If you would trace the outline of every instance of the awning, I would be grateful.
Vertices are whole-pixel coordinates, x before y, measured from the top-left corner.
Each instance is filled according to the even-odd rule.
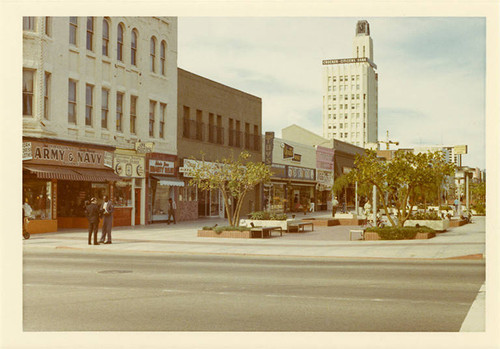
[[[184,181],[171,177],[157,176],[153,176],[151,177],[157,180],[158,180],[160,185],[166,185],[173,186],[184,187],[185,185]]]
[[[122,180],[122,178],[116,174],[115,174],[113,170],[97,169],[92,169],[76,168],[74,171],[80,174],[83,178],[79,180],[96,182],[117,181]]]
[[[99,169],[70,168],[68,167],[53,166],[33,164],[28,164],[23,166],[23,169],[29,171],[37,176],[37,178],[46,179],[53,179],[77,181],[88,181],[97,182],[116,181],[122,179],[111,170]]]
[[[24,165],[22,170],[26,170],[34,174],[39,178],[44,179],[74,180],[80,180],[81,175],[77,173],[69,168],[64,167],[48,166],[32,164],[28,165]]]

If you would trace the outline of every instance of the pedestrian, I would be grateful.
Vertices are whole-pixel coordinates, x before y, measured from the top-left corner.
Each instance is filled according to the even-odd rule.
[[[114,208],[112,203],[110,199],[106,196],[104,196],[103,199],[104,202],[102,206],[101,211],[103,218],[102,234],[99,242],[101,243],[108,244],[112,244],[111,238],[111,234],[113,215]]]
[[[371,210],[371,205],[369,200],[367,200],[367,202],[365,204],[363,208],[364,208],[364,212],[365,216],[368,216],[370,214]]]
[[[314,212],[315,210],[315,205],[314,198],[311,198],[309,209],[310,212]]]
[[[344,200],[342,203],[342,213],[347,213],[346,206],[346,204]]]
[[[336,195],[332,201],[332,217],[335,217],[336,211],[339,204]]]
[[[176,205],[175,200],[174,202],[172,198],[169,198],[168,203],[169,201],[168,214],[168,224],[170,224],[170,219],[172,216],[173,220],[173,223],[176,224],[175,211],[176,213]]]
[[[85,208],[87,218],[89,223],[88,238],[88,244],[91,245],[92,236],[93,234],[94,245],[99,245],[97,240],[99,221],[99,208],[97,204],[97,199],[94,197],[92,197],[89,204]]]
[[[459,207],[460,201],[457,199],[459,198],[455,199],[454,203],[456,215],[460,214],[459,213]]]

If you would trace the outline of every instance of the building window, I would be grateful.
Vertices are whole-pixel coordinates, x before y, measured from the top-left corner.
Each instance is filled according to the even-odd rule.
[[[164,138],[164,131],[166,116],[166,110],[167,105],[163,103],[160,103],[160,111],[159,130],[159,136],[160,138]]]
[[[150,71],[152,72],[156,72],[155,59],[156,61],[156,38],[154,37],[152,37],[150,41]]]
[[[108,51],[109,45],[109,23],[107,19],[103,19],[102,39],[102,55],[107,56],[109,56],[109,49]]]
[[[150,137],[154,137],[154,132],[155,114],[156,102],[150,100],[149,117],[149,135]]]
[[[48,120],[49,118],[49,111],[50,111],[49,107],[50,107],[49,103],[50,83],[50,78],[51,74],[49,72],[45,72],[44,81],[44,119]]]
[[[123,93],[119,92],[117,92],[116,99],[116,129],[118,132],[122,132],[123,111]]]
[[[200,110],[196,110],[196,139],[202,141],[203,139],[203,128],[202,115],[202,111]]]
[[[35,71],[31,70],[23,70],[23,116],[33,116],[33,95],[34,83]]]
[[[109,90],[105,89],[102,89],[101,112],[101,125],[102,129],[108,129],[108,122],[109,102]]]
[[[69,44],[76,46],[77,46],[77,36],[78,22],[78,18],[76,17],[69,17]]]
[[[160,58],[161,70],[161,74],[165,76],[166,74],[166,67],[165,63],[166,59],[166,42],[164,41],[161,42],[160,53]]]
[[[190,138],[190,108],[185,106],[183,106],[183,137],[188,138]]]
[[[35,17],[23,17],[23,30],[28,31],[35,31],[35,26],[36,22],[35,21]]]
[[[136,53],[137,55],[137,32],[135,29],[132,31],[131,38],[131,64],[134,66],[138,65],[137,64]]]
[[[118,25],[117,36],[117,60],[119,61],[123,61],[123,35],[124,29],[123,31],[123,26],[121,23]]]
[[[88,84],[86,86],[86,106],[85,121],[85,125],[88,126],[92,126],[93,105],[93,86]]]
[[[50,37],[52,33],[52,30],[51,25],[52,21],[51,17],[45,17],[45,35]]]
[[[72,80],[69,80],[68,93],[68,123],[75,124],[76,124],[77,115],[76,114],[76,101],[77,89],[77,85],[76,81]]]
[[[130,132],[131,134],[135,134],[136,132],[136,120],[137,116],[136,112],[137,108],[137,98],[139,97],[131,95],[130,98]]]
[[[93,47],[94,25],[94,18],[92,17],[87,17],[87,29],[86,46],[87,50],[92,51],[93,51]]]

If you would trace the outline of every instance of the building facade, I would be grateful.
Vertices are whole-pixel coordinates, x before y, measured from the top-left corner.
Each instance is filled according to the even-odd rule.
[[[155,152],[175,156],[177,152],[177,120],[175,116],[177,108],[177,19],[172,17],[23,17],[23,201],[38,208],[37,201],[51,202],[52,212],[43,214],[56,222],[50,227],[82,227],[84,215],[81,208],[92,195],[101,200],[104,195],[111,196],[116,205],[115,225],[145,224],[147,208],[146,153]],[[41,214],[30,223],[32,230],[39,226],[46,226]],[[48,181],[45,185],[32,184],[34,180]],[[41,195],[45,187],[44,200],[37,200]]]
[[[179,185],[170,189],[177,190],[178,200],[177,204],[179,220],[190,220],[202,217],[225,217],[225,208],[222,195],[217,189],[209,192],[200,190],[195,186],[190,185],[189,167],[196,166],[197,161],[215,162],[227,158],[237,158],[242,151],[247,151],[250,155],[248,161],[258,162],[262,161],[261,149],[262,115],[262,102],[260,98],[178,68],[178,102],[177,121],[179,126],[177,131],[179,171]],[[258,186],[254,191],[248,194],[241,210],[242,215],[261,209],[261,186]]]
[[[370,27],[368,21],[357,21],[356,34],[353,40],[353,49],[352,58],[340,59],[330,59],[322,61],[323,69],[322,83],[323,97],[323,110],[322,114],[323,128],[323,137],[327,139],[336,139],[365,148],[370,144],[376,143],[378,136],[378,75],[376,71],[377,67],[374,62],[373,49],[373,42],[370,36]]]

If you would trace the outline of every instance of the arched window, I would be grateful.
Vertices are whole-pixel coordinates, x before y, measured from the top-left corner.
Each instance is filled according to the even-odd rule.
[[[109,56],[109,23],[107,19],[103,19],[102,41],[102,55],[107,56]]]
[[[137,31],[134,29],[131,34],[131,63],[133,66],[137,66]]]
[[[156,59],[156,39],[154,36],[151,38],[150,45],[150,68],[151,72],[156,72],[156,67],[155,63]]]
[[[123,26],[121,23],[118,25],[117,36],[117,60],[122,61],[123,61],[123,35],[124,29],[123,31]]]
[[[166,56],[166,42],[164,41],[161,42],[160,53],[160,57],[161,73],[162,75],[166,75],[166,68],[165,64]]]

